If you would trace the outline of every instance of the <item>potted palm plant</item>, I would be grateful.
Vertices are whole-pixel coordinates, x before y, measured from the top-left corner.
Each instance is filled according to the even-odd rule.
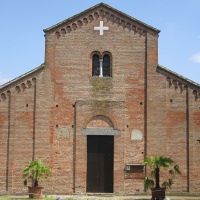
[[[26,186],[28,186],[29,195],[29,198],[41,198],[43,197],[42,192],[43,187],[39,185],[39,181],[43,180],[47,180],[51,173],[51,171],[49,167],[44,165],[41,161],[37,160],[34,160],[30,162],[30,164],[23,169],[23,177],[25,178],[24,183],[25,187]],[[30,183],[29,187],[28,184],[29,181]]]
[[[174,179],[176,174],[181,174],[179,167],[171,158],[169,158],[162,156],[151,156],[153,157],[145,158],[144,163],[145,166],[150,166],[152,170],[150,176],[152,178],[146,177],[145,178],[145,188],[148,189],[150,188],[152,192],[152,199],[155,200],[163,200],[165,197],[165,192],[166,188],[171,188],[171,187],[173,183],[173,179]],[[167,176],[168,180],[164,181],[160,187],[160,173],[161,169],[163,170],[167,170]]]

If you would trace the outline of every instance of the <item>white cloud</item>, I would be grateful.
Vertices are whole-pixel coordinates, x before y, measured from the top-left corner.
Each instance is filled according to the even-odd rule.
[[[197,54],[194,54],[191,58],[194,62],[199,63],[200,63],[200,53],[195,53]]]

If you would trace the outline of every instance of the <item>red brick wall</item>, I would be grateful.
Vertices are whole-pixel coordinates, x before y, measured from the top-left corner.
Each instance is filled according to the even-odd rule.
[[[199,178],[200,167],[199,162],[200,164],[200,156],[199,158],[200,150],[200,145],[198,141],[200,137],[199,135],[200,125],[200,99],[196,99],[194,98],[192,90],[190,90],[189,95],[189,105],[190,111],[189,109],[190,115],[190,124],[189,122],[190,130],[189,140],[190,152],[190,175],[189,180],[190,178],[190,191],[193,192],[199,191],[199,189],[198,187],[200,183],[200,176]]]
[[[3,100],[1,97],[0,118],[0,131],[1,129],[0,136],[0,143],[1,141],[0,150],[0,156],[1,160],[0,169],[0,192],[3,193],[5,192],[6,186],[6,175],[7,157],[7,138],[8,120],[8,103],[7,99]]]
[[[198,167],[197,163],[199,162],[198,156],[194,156],[195,153],[198,152],[198,144],[197,140],[198,136],[197,133],[199,129],[198,122],[199,124],[199,114],[197,118],[197,113],[199,113],[198,104],[199,106],[199,99],[195,99],[193,92],[190,88],[188,89],[189,99],[189,121],[187,124],[187,89],[185,89],[183,84],[183,90],[173,84],[169,88],[169,84],[166,80],[167,77],[164,77],[160,74],[149,82],[149,86],[153,85],[151,93],[148,87],[149,100],[148,98],[148,142],[147,155],[164,155],[170,157],[179,165],[182,172],[182,176],[177,176],[175,180],[174,179],[173,191],[177,191],[188,192],[188,188],[190,192],[199,192],[198,188],[194,185],[198,185]],[[187,147],[187,128],[189,128],[189,167],[187,161],[187,156],[188,152]]]

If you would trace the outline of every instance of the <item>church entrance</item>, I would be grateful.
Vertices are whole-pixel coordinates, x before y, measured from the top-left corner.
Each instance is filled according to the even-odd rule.
[[[87,138],[87,192],[104,193],[112,193],[113,191],[113,165],[114,145],[114,136],[102,136],[98,135],[96,136],[88,135]]]

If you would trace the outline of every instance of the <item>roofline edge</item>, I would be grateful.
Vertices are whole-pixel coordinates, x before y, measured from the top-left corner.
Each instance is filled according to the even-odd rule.
[[[158,63],[156,70],[158,72],[164,75],[166,74],[162,73],[163,70],[164,72],[169,74],[170,75],[175,77],[176,78],[177,78],[193,87],[198,87],[199,91],[200,89],[200,84],[197,83],[193,81],[192,80],[185,77],[165,67],[159,64]]]
[[[21,75],[7,82],[2,85],[0,85],[0,91],[5,88],[19,80],[22,80],[20,79],[24,78],[29,75],[34,74],[32,73],[36,72],[40,70],[43,70],[45,66],[44,63],[39,66]]]

